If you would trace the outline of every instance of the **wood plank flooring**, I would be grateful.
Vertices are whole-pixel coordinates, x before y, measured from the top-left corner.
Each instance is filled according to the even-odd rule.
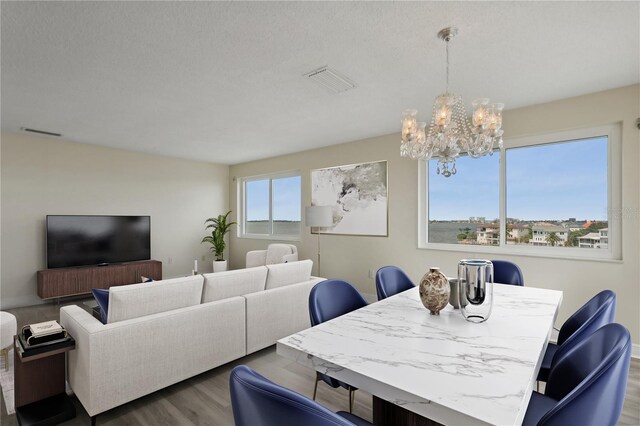
[[[99,415],[97,421],[97,425],[233,425],[233,418],[228,387],[229,374],[235,365],[246,364],[274,382],[310,397],[312,395],[315,372],[275,353],[275,346],[273,346],[151,394]],[[624,408],[618,425],[640,426],[640,360],[632,359]],[[22,325],[55,319],[59,319],[59,308],[64,305],[47,304],[7,310],[17,316],[18,330]],[[348,392],[342,388],[333,389],[320,382],[317,401],[334,411],[348,411]],[[368,421],[372,421],[372,395],[358,389],[355,399],[354,413]],[[64,425],[88,425],[91,420],[77,399],[73,397],[77,410],[77,417]],[[0,397],[1,410],[0,423],[4,426],[17,425],[16,415],[6,415],[4,400]],[[82,299],[66,303],[82,305]]]

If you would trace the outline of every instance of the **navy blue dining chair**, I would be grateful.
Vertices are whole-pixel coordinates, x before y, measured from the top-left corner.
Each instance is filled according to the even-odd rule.
[[[573,346],[580,341],[588,336],[601,327],[614,321],[616,301],[616,294],[610,290],[603,290],[592,298],[567,319],[560,329],[556,345],[550,342],[547,347],[537,379],[539,381],[547,381],[551,369],[555,362],[555,354],[560,348],[565,347],[565,350]]]
[[[367,305],[366,301],[354,287],[346,281],[338,279],[329,279],[316,284],[312,289],[309,296],[309,310],[311,323],[312,327],[358,309]],[[355,395],[354,393],[357,388],[321,373],[316,372],[316,380],[313,395],[313,400],[315,400],[317,391],[318,383],[321,380],[333,388],[342,387],[349,391],[349,413],[352,409]]]
[[[350,413],[342,412],[335,413],[318,403],[300,394],[272,382],[245,365],[239,365],[232,370],[230,378],[230,393],[235,426],[271,426],[294,425],[327,426],[369,426],[372,424]]]
[[[622,411],[626,388],[631,352],[631,339],[628,330],[622,325],[613,323],[605,325],[572,347],[558,349],[558,359],[551,370],[544,394],[533,391],[523,422],[523,426],[563,426],[567,425],[596,426],[616,425]]]
[[[379,301],[399,293],[415,287],[413,283],[405,273],[399,268],[395,266],[386,266],[379,269],[376,274],[376,287],[377,297]]]
[[[492,260],[494,275],[494,282],[497,283],[507,284],[520,286],[524,286],[524,280],[522,271],[518,265],[512,262],[503,260]]]

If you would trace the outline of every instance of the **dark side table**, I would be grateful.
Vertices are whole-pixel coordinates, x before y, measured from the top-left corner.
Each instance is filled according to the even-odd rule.
[[[16,335],[14,343],[15,354],[14,371],[14,384],[16,415],[19,425],[31,425],[47,426],[57,424],[75,417],[76,413],[75,406],[65,391],[65,360],[66,352],[75,349],[75,340],[72,338],[66,342],[54,344],[49,347],[42,347],[35,350],[25,351]]]

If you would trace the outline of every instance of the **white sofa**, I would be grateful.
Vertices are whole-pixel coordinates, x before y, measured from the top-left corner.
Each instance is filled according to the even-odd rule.
[[[309,327],[308,296],[312,287],[324,279],[310,276],[312,261],[294,262],[116,287],[110,289],[107,325],[103,324],[78,305],[63,306],[60,311],[60,322],[76,340],[76,349],[68,354],[68,382],[90,417],[271,345],[281,338]]]
[[[258,266],[292,262],[298,261],[298,253],[296,245],[277,243],[275,244],[269,244],[266,250],[254,250],[247,252],[245,267],[248,268]]]

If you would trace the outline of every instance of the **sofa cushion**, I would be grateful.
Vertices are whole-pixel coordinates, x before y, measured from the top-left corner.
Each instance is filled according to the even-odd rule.
[[[209,302],[247,294],[264,290],[267,273],[267,269],[264,265],[251,268],[204,274],[204,287],[202,295],[202,302],[205,303]]]
[[[307,259],[307,260],[271,265],[267,265],[268,272],[266,282],[266,288],[267,290],[302,282],[310,279],[313,262]]]
[[[125,320],[200,304],[203,284],[203,277],[199,275],[186,277],[156,281],[151,286],[147,283],[110,287],[109,306],[107,322],[112,323]]]

